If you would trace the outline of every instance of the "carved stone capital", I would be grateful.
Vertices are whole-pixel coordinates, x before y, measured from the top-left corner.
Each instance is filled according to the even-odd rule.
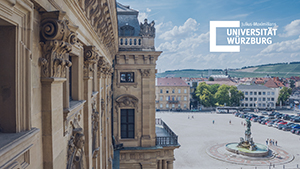
[[[77,41],[77,34],[74,32],[79,28],[76,26],[70,25],[68,20],[64,20],[65,12],[59,11],[52,12],[46,12],[42,13],[41,18],[42,16],[41,23],[41,29],[40,33],[41,37],[41,41],[40,43],[42,48],[43,56],[39,59],[39,63],[41,67],[41,73],[42,77],[59,77],[63,78],[66,77],[66,68],[71,66],[72,64],[68,59],[65,54],[69,53],[72,49],[72,45],[74,45]]]
[[[104,57],[102,56],[100,56],[98,62],[98,66],[97,64],[98,71],[97,72],[98,78],[101,78],[101,74],[102,74],[106,71],[103,69],[105,69],[107,62],[106,62]]]
[[[151,69],[139,69],[142,77],[145,78],[150,77],[151,73]]]
[[[93,65],[96,64],[99,58],[98,54],[95,49],[95,46],[87,46],[85,47],[84,48],[84,77],[91,77],[92,75],[92,73],[94,69]]]

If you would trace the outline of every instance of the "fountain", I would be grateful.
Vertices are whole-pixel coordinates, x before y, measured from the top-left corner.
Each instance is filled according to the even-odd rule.
[[[240,142],[238,143],[232,143],[226,144],[226,150],[227,150],[234,153],[252,157],[265,157],[269,155],[269,151],[268,147],[262,144],[256,143],[254,143],[253,139],[251,136],[251,124],[250,120],[246,120],[247,124],[247,128],[245,131],[245,139],[242,137],[240,137]]]

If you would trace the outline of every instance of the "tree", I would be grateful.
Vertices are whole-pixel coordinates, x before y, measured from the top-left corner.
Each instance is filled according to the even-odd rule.
[[[214,94],[212,94],[211,89],[212,91],[211,86],[208,85],[204,82],[203,82],[199,84],[196,89],[196,96],[198,100],[199,100],[201,104],[207,107],[212,106],[216,105],[215,104],[214,99]]]
[[[220,86],[220,84],[214,84],[209,86],[210,88],[209,87],[210,92],[214,95],[218,90],[218,89]]]
[[[209,77],[208,81],[209,80],[210,81],[214,81],[214,78],[213,77]]]
[[[240,91],[238,90],[236,86],[230,86],[229,93],[230,91],[230,106],[239,106],[240,104],[240,100],[244,98],[244,94]]]
[[[287,100],[291,94],[292,93],[292,89],[290,88],[284,87],[280,90],[277,102],[277,104],[281,104],[280,103],[281,100],[283,104],[286,100],[287,102]]]
[[[291,79],[289,80],[290,84],[290,88],[294,88],[295,86],[295,81]]]
[[[209,90],[205,89],[204,89],[201,96],[200,95],[200,99],[203,106],[204,105],[206,107],[213,106],[214,104],[214,97]]]
[[[218,89],[218,90],[215,94],[215,99],[216,99],[215,101],[220,105],[225,105],[226,102],[226,105],[229,105],[229,98],[230,100],[229,93],[229,88],[231,88],[227,85],[221,85]]]

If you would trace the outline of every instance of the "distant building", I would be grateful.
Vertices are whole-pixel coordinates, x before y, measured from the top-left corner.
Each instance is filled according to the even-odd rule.
[[[253,108],[257,108],[261,109],[270,108],[274,109],[276,108],[276,104],[278,97],[279,92],[279,88],[269,88],[265,86],[261,85],[240,85],[236,87],[241,91],[244,93],[244,99],[242,99],[240,107]]]
[[[167,77],[165,78],[157,78],[156,83],[156,108],[162,110],[174,110],[178,109],[185,110],[189,110],[190,96],[190,87],[189,85],[185,83],[185,81],[180,78]]]

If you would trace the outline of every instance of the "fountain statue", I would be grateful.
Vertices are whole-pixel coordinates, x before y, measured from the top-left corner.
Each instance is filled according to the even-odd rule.
[[[248,149],[252,151],[256,150],[257,147],[256,146],[253,141],[253,138],[251,138],[251,124],[250,120],[247,119],[246,121],[247,123],[247,129],[245,131],[245,141],[241,136],[240,141],[237,147],[244,148]]]
[[[253,139],[251,136],[251,124],[250,120],[246,120],[247,126],[246,130],[245,131],[245,138],[241,137],[240,136],[240,141],[239,143],[235,142],[236,143],[230,143],[226,144],[226,150],[227,150],[234,153],[239,154],[246,156],[257,157],[264,157],[269,156],[269,148],[266,146],[262,144],[256,143],[254,143]]]

